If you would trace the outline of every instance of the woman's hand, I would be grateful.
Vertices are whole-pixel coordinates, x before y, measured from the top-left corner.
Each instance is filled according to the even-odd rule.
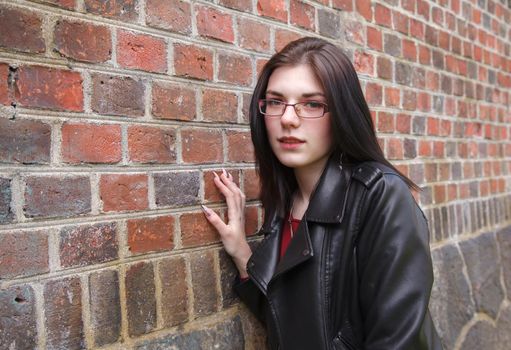
[[[219,176],[215,173],[214,183],[220,191],[225,197],[228,209],[228,222],[227,224],[212,210],[203,205],[202,207],[207,219],[217,230],[226,251],[232,258],[242,278],[248,277],[246,269],[247,262],[252,253],[251,249],[246,240],[245,231],[245,195],[233,181],[233,177],[223,169],[222,174]]]

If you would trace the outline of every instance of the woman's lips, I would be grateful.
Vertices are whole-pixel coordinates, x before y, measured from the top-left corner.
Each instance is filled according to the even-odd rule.
[[[305,141],[294,137],[280,137],[282,138],[278,138],[278,140],[282,148],[285,149],[290,150],[299,148],[301,145],[305,143]]]

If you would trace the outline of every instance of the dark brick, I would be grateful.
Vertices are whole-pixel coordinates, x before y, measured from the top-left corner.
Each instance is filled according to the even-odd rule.
[[[138,5],[138,0],[118,0],[114,1],[94,0],[85,0],[85,9],[87,12],[102,16],[104,17],[116,19],[124,21],[133,22],[137,19],[138,15],[137,9]]]
[[[152,350],[175,349],[211,349],[234,350],[245,349],[244,331],[240,316],[235,316],[234,318],[228,319],[209,327],[185,333],[170,335],[150,340],[146,340],[138,343],[134,348],[138,350]]]
[[[339,39],[341,30],[340,23],[340,18],[338,13],[324,10],[319,8],[318,13],[318,25],[319,33],[324,36]]]
[[[0,235],[0,279],[5,278],[11,278],[19,276],[28,276],[47,272],[49,271],[48,262],[48,234],[44,231],[34,231],[32,232],[10,232]]]
[[[36,14],[25,9],[9,8],[2,6],[0,9],[0,31],[2,34],[0,37],[0,47],[13,50],[31,53],[40,53],[45,52],[45,43],[42,34],[42,19]]]
[[[44,287],[45,313],[45,322],[47,334],[47,348],[52,349],[80,349],[85,348],[85,344],[82,317],[81,289],[79,277],[60,279],[47,282]]]
[[[140,116],[144,115],[145,108],[144,103],[144,99],[145,89],[142,81],[127,77],[112,76],[100,74],[94,74],[92,77],[92,93],[91,106],[93,111],[102,114],[125,116]]]
[[[10,185],[12,180],[5,178],[0,178],[0,224],[8,223],[13,220],[14,216],[11,207],[11,189]]]
[[[452,349],[462,329],[472,318],[475,310],[470,293],[470,289],[464,274],[464,266],[463,261],[457,248],[452,245],[447,245],[432,252],[435,280],[432,291],[430,309],[438,332],[443,342],[445,349]]]
[[[501,303],[504,297],[504,293],[500,281],[500,267],[498,261],[498,257],[497,246],[494,238],[493,233],[485,233],[471,240],[460,242],[460,248],[463,253],[469,277],[471,281],[472,290],[476,303],[477,309],[482,312],[490,315],[491,317],[496,318]]]
[[[199,201],[199,190],[200,186],[199,179],[200,175],[199,172],[176,172],[174,173],[160,173],[154,174],[155,199],[157,206],[180,206],[197,204]]]
[[[156,307],[155,290],[153,266],[151,263],[142,262],[129,266],[126,272],[125,285],[126,283],[126,299],[127,307],[128,329],[130,336],[135,336],[144,334],[149,332],[156,327]]]
[[[402,84],[408,86],[411,84],[412,70],[412,68],[410,64],[400,62],[396,62],[395,67],[395,79],[397,83]]]
[[[12,163],[35,164],[46,164],[50,162],[51,127],[47,124],[38,121],[18,119],[12,120],[4,118],[0,118],[0,162]]]
[[[413,134],[418,135],[424,135],[426,130],[426,118],[425,118],[421,116],[414,116],[412,122],[412,126]]]
[[[216,276],[214,266],[214,262],[213,251],[208,250],[191,255],[191,276],[194,299],[193,305],[194,315],[197,317],[202,317],[212,314],[217,311],[217,303],[218,293],[216,289]]]
[[[26,179],[25,198],[24,212],[27,217],[33,217],[37,218],[44,217],[69,217],[89,213],[91,209],[91,189],[89,177],[70,177],[46,176],[44,177],[30,177]]]
[[[509,267],[511,266],[511,225],[505,228],[500,230],[496,233],[497,240],[499,245],[500,256],[501,262],[500,261],[501,266],[508,268],[503,268],[503,275],[506,288],[507,291],[511,291],[511,270]]]
[[[443,70],[445,66],[444,59],[444,55],[441,51],[435,50],[433,50],[432,53],[432,57],[433,65],[435,68]]]
[[[231,306],[237,302],[238,298],[234,292],[233,288],[238,271],[230,256],[223,249],[218,252],[219,257],[220,273],[220,280],[222,299],[222,307],[227,308]]]
[[[161,261],[158,266],[159,277],[161,281],[162,291],[161,298],[163,307],[162,310],[162,314],[165,326],[168,327],[174,326],[188,321],[188,310],[189,300],[188,298],[189,290],[187,282],[187,276],[185,260],[181,257],[173,257]]]
[[[62,267],[72,267],[96,264],[117,259],[118,255],[118,248],[117,227],[115,223],[100,223],[102,224],[86,225],[75,227],[66,227],[61,230],[60,237],[59,253]]]
[[[160,216],[162,217],[150,218],[145,218],[128,220],[127,224],[128,230],[128,242],[129,248],[132,253],[144,253],[152,251],[161,251],[173,249],[174,245],[173,239],[174,227],[174,218],[171,216]]]
[[[191,6],[190,4],[180,0],[169,0],[165,1],[155,0],[147,0],[146,14],[147,18],[146,21],[150,26],[184,34],[191,34],[192,29],[191,26]]]
[[[54,35],[55,49],[62,56],[81,61],[97,63],[108,61],[111,57],[112,51],[111,35],[109,29],[103,26],[96,26],[89,23],[77,22],[69,22],[70,21],[58,21],[55,27]]]
[[[113,343],[119,339],[121,328],[121,313],[120,304],[119,279],[117,271],[113,270],[104,271],[92,273],[89,277],[89,296],[90,302],[91,324],[94,335],[94,342],[96,346],[101,346]]]
[[[382,57],[378,57],[377,60],[377,71],[378,77],[388,80],[391,80],[393,76],[393,65],[392,61],[386,58]]]
[[[37,335],[35,305],[35,297],[32,287],[25,285],[21,286],[15,286],[0,290],[0,349],[37,349]]]
[[[384,33],[384,52],[392,56],[397,57],[401,57],[401,52],[402,48],[401,44],[401,40],[398,36],[391,34]]]

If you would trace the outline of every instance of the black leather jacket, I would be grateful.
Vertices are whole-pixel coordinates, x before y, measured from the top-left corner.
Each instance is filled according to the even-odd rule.
[[[276,215],[267,217],[261,231],[265,236],[249,260],[247,267],[250,279],[235,286],[236,291],[242,300],[267,327],[268,342],[271,349],[289,350],[310,349],[386,349],[390,350],[409,349],[442,349],[428,312],[428,306],[433,278],[427,222],[405,183],[393,170],[372,161],[354,166],[341,166],[330,159],[321,177],[304,216],[283,258],[279,261],[280,234],[284,220]]]

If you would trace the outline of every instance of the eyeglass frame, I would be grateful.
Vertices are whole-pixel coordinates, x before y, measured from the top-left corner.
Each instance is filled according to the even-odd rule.
[[[273,99],[259,99],[258,103],[259,111],[263,116],[272,117],[282,117],[284,114],[288,106],[292,106],[297,116],[302,119],[316,119],[324,117],[325,114],[329,112],[328,105],[325,103],[318,101],[305,101],[299,102],[292,104]],[[312,102],[317,103],[323,105],[323,113],[321,116],[315,117],[304,117],[299,115],[297,111],[295,106],[298,104],[304,104],[309,103]],[[273,115],[265,114],[262,110],[262,108],[261,103],[265,101],[273,101],[281,103],[284,107],[282,114],[278,115]]]

